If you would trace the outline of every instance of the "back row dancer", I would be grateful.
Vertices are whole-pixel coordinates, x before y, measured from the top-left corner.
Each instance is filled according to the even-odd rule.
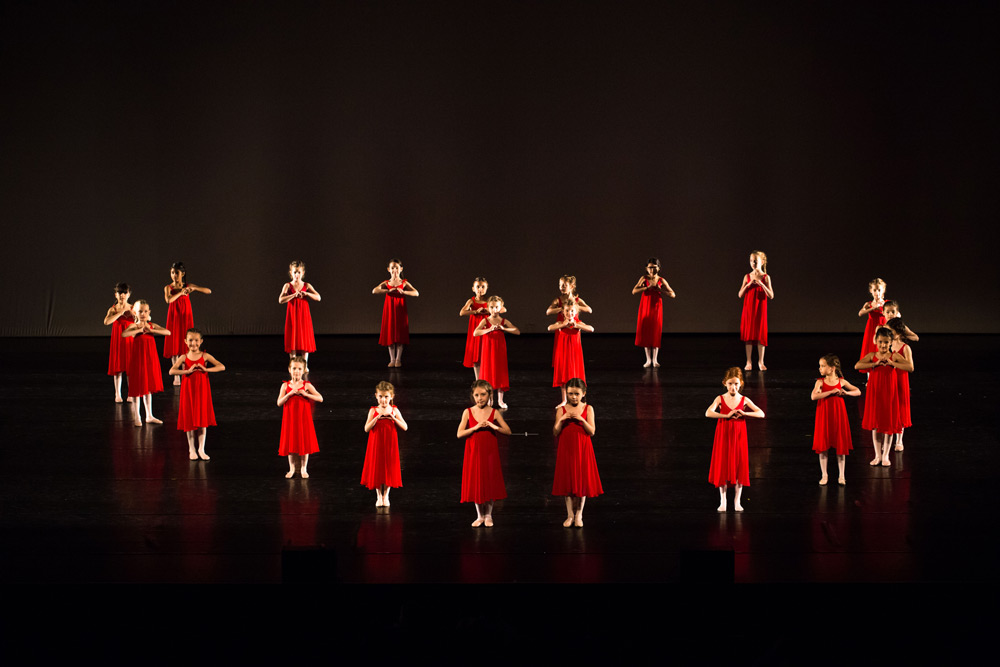
[[[420,295],[415,286],[402,277],[403,267],[399,259],[390,259],[387,269],[391,278],[381,282],[372,290],[372,294],[385,294],[380,334],[379,344],[388,348],[390,360],[388,367],[401,367],[402,346],[409,343],[408,319],[405,296],[416,297]]]
[[[745,342],[746,360],[744,370],[748,371],[752,370],[751,356],[754,342],[757,342],[758,356],[758,368],[762,371],[766,370],[764,359],[768,338],[767,311],[767,298],[775,298],[771,279],[767,272],[767,257],[763,251],[753,251],[749,257],[751,271],[745,275],[738,293],[738,298],[743,298],[743,307],[740,330],[741,339]]]

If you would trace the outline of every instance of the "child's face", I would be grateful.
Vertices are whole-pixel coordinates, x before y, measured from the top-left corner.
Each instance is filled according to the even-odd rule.
[[[478,407],[483,408],[487,405],[491,393],[482,387],[477,387],[473,392],[472,396],[474,401]]]
[[[562,294],[568,294],[570,290],[570,285],[565,279],[559,279],[559,292]]]
[[[195,353],[199,351],[202,343],[202,338],[200,334],[194,333],[188,333],[186,339],[186,344],[190,352]]]
[[[173,282],[177,283],[182,282],[185,273],[175,268],[170,268],[170,275]]]
[[[834,370],[833,366],[828,365],[825,359],[821,358],[819,361],[819,372],[822,377],[828,377]]]
[[[891,348],[892,340],[888,337],[883,335],[877,337],[875,342],[879,352],[884,354],[888,352]]]
[[[884,295],[885,291],[885,286],[880,283],[870,286],[870,292],[873,297],[877,299],[882,299]]]
[[[387,269],[393,278],[397,278],[402,270],[402,266],[396,262],[392,262],[388,265]]]
[[[570,387],[566,389],[567,401],[570,405],[576,406],[579,405],[586,393],[581,387]]]
[[[750,265],[752,270],[756,271],[760,271],[762,267],[763,261],[762,256],[755,254],[750,254],[749,259]]]
[[[741,382],[738,377],[733,377],[726,380],[725,385],[727,392],[730,396],[735,396],[738,392],[741,386]]]
[[[652,276],[656,275],[659,269],[659,267],[654,264],[648,264],[646,268],[647,275]]]
[[[488,288],[488,283],[479,281],[475,281],[472,286],[472,290],[476,296],[480,297],[484,296]]]
[[[896,306],[888,306],[883,309],[884,314],[887,320],[893,319],[899,316],[899,312]]]
[[[293,282],[298,282],[303,278],[305,271],[304,267],[298,266],[290,266],[289,270],[289,274]]]
[[[377,391],[375,396],[377,400],[378,406],[382,408],[387,408],[390,406],[393,399],[393,395],[391,392],[381,391]]]
[[[492,316],[499,316],[500,312],[503,307],[503,302],[493,301],[488,306],[489,311]]]
[[[130,292],[115,292],[115,297],[118,304],[123,304],[127,303],[130,297]]]
[[[137,317],[140,322],[145,322],[149,320],[150,314],[150,308],[148,304],[142,304],[138,306],[136,313]]]
[[[293,381],[300,381],[305,373],[305,365],[301,362],[292,362],[289,367],[290,378],[291,377]]]
[[[572,305],[567,307],[563,310],[564,319],[569,320],[573,320],[577,318],[578,312],[576,305]]]

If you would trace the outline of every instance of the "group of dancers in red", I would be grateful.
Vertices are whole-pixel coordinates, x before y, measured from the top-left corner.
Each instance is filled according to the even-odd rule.
[[[194,327],[189,295],[195,292],[211,294],[210,289],[187,282],[183,262],[171,266],[171,282],[163,290],[168,309],[166,328],[151,322],[149,304],[143,300],[130,304],[130,286],[120,282],[104,322],[113,329],[108,372],[113,378],[116,402],[121,402],[122,373],[128,375],[128,396],[135,426],[142,426],[140,405],[146,408],[145,423],[163,423],[152,415],[152,394],[164,389],[153,335],[165,336],[164,355],[173,361],[169,373],[181,387],[177,429],[186,432],[190,460],[210,460],[205,450],[206,428],[216,424],[207,374],[226,370],[223,364],[202,349],[203,334]],[[489,282],[478,276],[472,284],[473,295],[458,312],[469,320],[463,364],[473,369],[472,405],[462,413],[456,437],[466,441],[460,502],[473,502],[478,516],[472,526],[493,526],[493,503],[506,497],[496,436],[511,432],[497,408],[505,411],[504,392],[510,390],[505,335],[521,333],[507,317],[502,297],[486,296]],[[563,526],[582,526],[585,500],[603,493],[591,439],[595,432],[595,409],[585,401],[587,389],[580,334],[595,328],[580,320],[580,314],[594,311],[577,293],[576,278],[566,274],[559,279],[559,294],[545,311],[557,320],[547,328],[555,334],[552,358],[553,386],[561,389],[562,401],[556,408],[553,434],[559,439],[553,494],[565,496],[567,513]],[[877,278],[869,285],[872,297],[858,314],[868,317],[861,356],[854,368],[869,375],[862,428],[872,431],[876,456],[870,464],[888,466],[890,449],[903,450],[902,430],[910,425],[908,373],[913,371],[912,351],[905,341],[919,339],[900,319],[898,303],[885,300],[885,282]],[[308,456],[319,451],[312,415],[313,406],[324,398],[308,379],[308,354],[317,350],[308,300],[321,301],[320,293],[304,280],[305,264],[297,261],[289,264],[289,281],[282,287],[278,303],[286,305],[285,350],[289,355],[289,380],[282,383],[276,404],[283,409],[279,454],[289,460],[288,477],[308,478]],[[734,511],[742,511],[742,488],[749,485],[749,462],[745,418],[764,418],[764,412],[740,392],[744,380],[741,368],[732,366],[723,377],[724,392],[706,409],[706,417],[718,419],[708,479],[720,492],[719,512],[727,510],[727,486],[735,485]],[[389,382],[379,382],[364,427],[369,436],[361,484],[376,492],[376,507],[389,507],[389,490],[402,486],[397,431],[408,427],[394,401],[395,389]],[[819,454],[822,486],[828,484],[827,455],[832,448],[838,457],[839,484],[845,485],[845,455],[853,448],[843,396],[859,396],[862,391],[844,379],[838,356],[824,355],[811,396],[817,403],[813,450]],[[754,343],[758,350],[758,368],[763,372],[767,335],[767,300],[775,296],[763,252],[754,251],[737,295],[744,300],[741,327],[749,372]],[[379,283],[371,293],[385,296],[379,343],[389,349],[390,367],[401,367],[403,346],[410,341],[405,297],[420,296],[415,286],[402,277],[402,263],[395,258],[388,263],[389,279]],[[677,295],[660,273],[660,261],[651,257],[632,294],[641,294],[635,344],[645,349],[647,367],[657,367],[662,330],[662,298]]]

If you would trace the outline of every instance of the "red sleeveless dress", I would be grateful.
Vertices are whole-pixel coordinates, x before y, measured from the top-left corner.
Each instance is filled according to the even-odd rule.
[[[866,386],[864,412],[862,422],[862,429],[892,434],[901,432],[902,426],[900,421],[899,406],[897,395],[897,381],[895,369],[889,365],[883,365],[868,369],[868,382]]]
[[[146,394],[163,392],[162,370],[156,348],[154,334],[148,333],[140,333],[133,337],[133,345],[127,372],[128,380],[128,397],[133,398],[141,397]]]
[[[741,340],[745,342],[757,342],[761,345],[768,346],[767,306],[767,294],[760,285],[753,285],[744,291],[744,298],[740,330]],[[751,283],[749,273],[746,277],[746,284]],[[767,277],[764,273],[762,277]]]
[[[662,295],[659,289],[642,291],[636,329],[635,346],[659,348],[661,343],[662,329]],[[646,286],[650,286],[651,282],[647,277],[645,281]],[[661,283],[663,279],[658,279],[657,284]]]
[[[178,430],[189,431],[200,428],[216,425],[208,374],[201,371],[182,376],[177,425]],[[184,355],[184,365],[187,370],[197,365],[206,366],[204,356],[197,360],[192,360]]]
[[[714,486],[720,487],[736,483],[749,487],[748,445],[745,418],[725,419],[717,419],[708,481]],[[720,414],[725,415],[745,407],[745,397],[741,397],[740,404],[734,409],[729,408],[723,395],[720,404]]]
[[[558,348],[559,336],[559,330],[554,333],[553,345],[552,364],[554,368],[556,361],[556,356]],[[561,296],[557,298],[560,310],[557,314],[556,323],[562,322],[564,318],[562,311],[564,304],[562,297]]]
[[[287,304],[284,334],[285,353],[291,353],[295,351],[306,352],[316,352],[315,338],[308,299],[308,297],[290,299]],[[303,283],[301,290],[295,290],[291,283],[287,283],[285,291],[286,295],[308,290],[308,283]]]
[[[813,452],[824,452],[832,448],[836,450],[837,455],[846,455],[853,449],[849,421],[843,398],[838,395],[832,395],[817,401],[814,435]],[[838,378],[836,385],[827,385],[824,379],[821,389],[823,392],[839,389],[842,385]]]
[[[559,436],[555,472],[552,491],[552,495],[563,496],[592,497],[602,494],[603,490],[594,454],[591,436],[587,434],[582,425],[578,421],[565,422]],[[589,405],[585,405],[581,417],[586,421]],[[564,415],[567,411],[565,405],[562,409]]]
[[[482,341],[479,378],[488,381],[494,389],[500,391],[506,391],[510,389],[508,373],[507,351],[504,332],[500,330],[494,330],[489,333],[479,337]],[[506,320],[502,319],[501,326],[506,326]]]
[[[129,326],[135,322],[135,318],[131,311],[126,311],[111,324],[112,328],[109,354],[108,375],[114,375],[127,371],[130,356],[134,341],[132,337],[123,338],[122,334]]]
[[[402,487],[400,462],[396,424],[392,419],[381,418],[376,421],[369,433],[365,459],[360,483],[371,490],[384,485],[394,488]]]
[[[404,278],[396,290],[386,293],[383,309],[379,341],[379,345],[386,346],[397,344],[409,344],[408,316],[405,297],[400,290],[405,288],[407,282]],[[389,289],[388,280],[382,283],[384,289]]]
[[[487,316],[486,314],[478,314],[474,312],[469,314],[469,323],[463,363],[465,367],[472,368],[475,364],[480,363],[480,359],[482,342],[481,337],[474,336],[474,332],[478,326]],[[486,302],[479,302],[473,299],[471,306],[473,310],[486,307]]]
[[[301,395],[296,395],[289,398],[283,405],[283,410],[279,451],[279,456],[286,456],[290,454],[305,455],[315,453],[319,451],[318,443],[313,422],[313,401]],[[286,381],[283,386],[286,394],[290,392],[290,383]],[[304,385],[309,385],[308,380]]]
[[[911,427],[910,395],[909,372],[897,369],[894,370],[897,382],[897,396],[899,416],[902,427]],[[908,345],[905,344],[897,351],[901,356]]]
[[[483,503],[506,498],[506,491],[502,474],[496,432],[487,427],[475,431],[466,439],[463,466],[461,493],[461,502]],[[477,423],[470,407],[468,413],[468,421],[471,426]],[[495,422],[495,409],[490,412],[489,421]]]
[[[189,296],[184,294],[169,304],[165,327],[172,334],[164,337],[164,349],[163,356],[169,358],[187,353],[187,348],[185,343],[187,330],[194,326],[192,309]],[[181,290],[170,287],[171,295]],[[188,286],[185,282],[183,287]]]
[[[561,387],[569,380],[577,377],[586,381],[581,339],[581,329],[568,327],[556,330],[556,347],[554,357],[553,387]]]
[[[863,359],[866,355],[878,351],[874,340],[874,336],[877,328],[886,324],[886,319],[884,315],[882,306],[869,312],[863,337],[861,352],[859,359]],[[860,371],[862,373],[869,373],[868,368]],[[865,303],[866,307],[872,303],[870,301]]]

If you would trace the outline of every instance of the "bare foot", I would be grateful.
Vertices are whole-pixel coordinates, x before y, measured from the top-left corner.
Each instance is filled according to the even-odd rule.
[[[383,506],[385,507],[389,507],[390,505],[390,503],[387,495],[383,499]]]
[[[198,455],[194,450],[190,450],[189,453],[189,459],[193,461],[198,459]]]
[[[734,504],[734,509],[736,512],[740,512],[744,511],[744,509],[742,505],[741,505],[739,501],[735,501]]]
[[[143,426],[142,425],[142,423],[140,419],[136,418],[133,423],[134,423],[134,426],[139,427]]]
[[[823,475],[819,481],[819,485],[824,486],[828,485],[828,476],[824,475]]]
[[[727,503],[725,499],[723,499],[717,509],[718,512],[726,512],[727,508]]]
[[[890,460],[886,457],[884,457],[881,462],[882,467],[889,467],[892,465],[891,464]]]
[[[574,521],[574,517],[571,515],[572,516],[568,516],[566,520],[562,523],[563,527],[567,527],[567,528],[572,526]]]
[[[291,470],[285,474],[285,478],[287,479],[291,479],[292,478],[294,474],[294,470]]]
[[[574,526],[577,527],[583,527],[583,525],[582,514],[577,514],[574,520]]]
[[[759,370],[762,371],[766,371],[767,369],[768,368],[764,365],[760,363],[758,365]]]
[[[661,365],[657,362],[655,362],[651,365],[655,368],[661,367],[659,366]]]
[[[115,403],[122,403],[123,401],[123,400],[121,396],[116,396],[115,399]]]
[[[881,460],[880,456],[877,455],[869,464],[871,466],[878,466]]]
[[[473,527],[477,527],[481,526],[484,522],[484,518],[478,518],[470,525]]]
[[[487,527],[492,527],[493,525],[493,521],[491,517],[492,516],[487,516],[485,517],[484,518],[484,525]]]
[[[160,424],[164,423],[161,420],[154,417],[147,417],[146,420],[147,423]]]
[[[132,403],[134,398],[130,397],[126,399],[128,403]]]
[[[746,371],[751,371],[752,369],[752,365],[750,361],[748,361],[745,366],[744,369]]]
[[[904,451],[904,447],[902,443],[899,443],[894,446],[894,451]]]
[[[395,367],[395,362],[391,361],[390,361],[387,366],[388,367],[390,368]]]
[[[397,361],[393,364],[395,365],[393,366],[398,368],[402,366],[401,362]]]
[[[383,500],[380,496],[376,498],[375,506],[378,507],[382,507],[383,505]]]
[[[205,453],[204,451],[200,451],[199,450],[198,455],[201,460],[206,460],[204,461],[210,460],[210,456]]]
[[[846,485],[846,481],[845,477],[840,477],[838,480],[838,484],[841,486],[845,486]]]
[[[181,381],[180,376],[175,376],[175,378],[173,384],[175,386],[179,386],[181,385]]]
[[[500,409],[504,410],[508,409],[508,408],[507,404],[498,401],[498,405],[500,408]]]
[[[643,368],[647,368],[651,367],[652,363],[649,361],[647,361],[644,365],[643,363]]]
[[[304,479],[308,479],[309,475],[306,469],[304,467],[300,472],[301,478]]]

